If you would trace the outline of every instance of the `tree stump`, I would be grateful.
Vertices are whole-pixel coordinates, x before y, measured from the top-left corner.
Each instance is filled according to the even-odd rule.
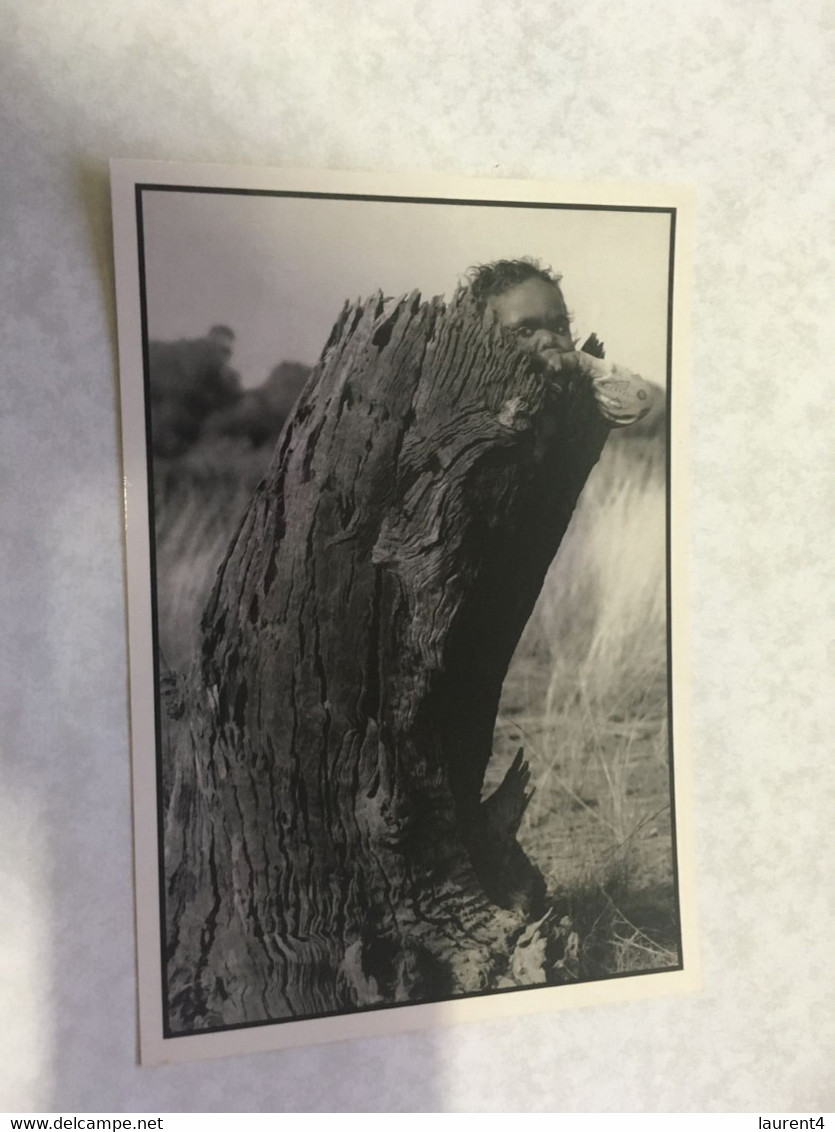
[[[434,1000],[513,984],[512,946],[542,909],[543,881],[514,838],[526,801],[526,770],[519,757],[494,795],[482,804],[481,791],[501,689],[512,654],[606,434],[587,384],[552,374],[517,348],[498,327],[486,331],[472,298],[462,290],[448,305],[413,294],[387,306],[380,295],[344,310],[280,439],[270,471],[258,489],[220,569],[203,621],[203,644],[170,725],[173,749],[165,834],[168,1027],[171,1034],[269,1019],[297,1018],[382,1004]]]

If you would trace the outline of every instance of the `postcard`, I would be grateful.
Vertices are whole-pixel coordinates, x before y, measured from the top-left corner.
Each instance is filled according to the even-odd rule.
[[[153,1064],[515,1014],[677,993],[696,986],[687,706],[686,457],[691,199],[686,188],[338,174],[115,161],[112,172],[125,491],[141,1060]]]

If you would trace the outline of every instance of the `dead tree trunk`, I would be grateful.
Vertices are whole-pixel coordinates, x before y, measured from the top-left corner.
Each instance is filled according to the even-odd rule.
[[[488,989],[506,976],[513,943],[534,915],[544,885],[514,839],[524,805],[525,773],[518,760],[492,800],[479,801],[503,677],[605,434],[586,386],[560,383],[496,332],[486,335],[470,297],[462,293],[447,307],[414,294],[385,311],[380,298],[345,309],[279,443],[270,473],[260,486],[221,568],[204,619],[202,652],[190,675],[176,735],[173,785],[166,830],[166,892],[169,1024],[172,1034],[220,1025],[339,1011],[384,1002],[420,1001]]]

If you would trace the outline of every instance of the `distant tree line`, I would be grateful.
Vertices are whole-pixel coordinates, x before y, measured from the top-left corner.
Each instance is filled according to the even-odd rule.
[[[284,361],[276,365],[262,385],[253,389],[243,389],[239,373],[230,365],[235,335],[228,326],[214,325],[204,337],[170,342],[154,341],[149,342],[149,370],[152,424],[153,455],[161,457],[180,457],[202,440],[218,437],[234,438],[254,448],[275,442],[290,411],[310,372],[310,368],[300,363]]]

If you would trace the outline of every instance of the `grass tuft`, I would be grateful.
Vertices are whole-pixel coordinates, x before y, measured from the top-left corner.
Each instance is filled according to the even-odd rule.
[[[487,792],[521,744],[529,761],[534,794],[519,834],[521,845],[540,868],[561,916],[568,916],[581,941],[576,977],[587,978],[677,965],[678,927],[673,871],[668,754],[666,615],[666,509],[665,444],[662,436],[632,436],[614,433],[588,482],[507,675],[494,740],[495,755],[485,783]]]

